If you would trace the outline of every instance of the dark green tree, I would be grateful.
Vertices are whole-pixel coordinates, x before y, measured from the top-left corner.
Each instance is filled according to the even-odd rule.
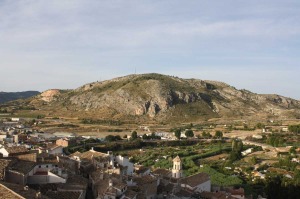
[[[180,139],[181,135],[181,130],[180,129],[176,129],[174,133],[176,138],[179,139]]]
[[[222,131],[216,131],[215,136],[215,137],[220,139],[224,136],[223,135]]]
[[[147,140],[148,138],[149,137],[145,134],[143,134],[142,138],[143,140]]]
[[[136,131],[133,131],[131,135],[131,139],[134,140],[138,138],[137,133]]]
[[[186,137],[194,137],[194,132],[190,129],[188,131],[187,129],[185,133]]]

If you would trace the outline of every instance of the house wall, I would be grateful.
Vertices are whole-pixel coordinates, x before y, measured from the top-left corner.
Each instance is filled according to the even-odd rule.
[[[50,172],[48,172],[48,175],[37,175],[29,176],[27,182],[29,184],[39,184],[56,183],[66,183],[66,179],[60,177]]]
[[[60,139],[56,140],[56,145],[64,147],[68,147],[69,145],[69,141],[64,139]]]
[[[9,154],[6,150],[5,148],[1,148],[0,151],[1,154],[3,154],[3,157],[8,157],[9,155]]]
[[[54,168],[56,167],[52,164],[39,164],[41,165],[36,165],[33,170],[33,172],[32,172],[28,175],[32,175],[36,173],[37,172],[47,172],[51,170],[53,168]]]
[[[29,153],[31,154],[27,154],[17,155],[16,157],[21,160],[29,161],[36,162],[37,156],[37,154],[35,153]]]
[[[12,171],[6,171],[5,174],[5,181],[11,183],[19,184],[21,185],[25,185],[27,182],[27,176],[25,176],[22,174]]]
[[[211,181],[210,180],[205,182],[201,184],[200,184],[197,186],[195,188],[196,191],[201,192],[205,191],[210,192],[211,190]]]
[[[192,187],[186,184],[181,184],[181,187],[183,187],[187,188],[191,190],[193,190],[197,192],[202,192],[204,191],[211,192],[211,181],[209,180],[205,182],[198,185],[194,187]]]
[[[61,147],[58,147],[52,150],[48,150],[48,153],[52,155],[56,155],[64,153],[63,152],[63,147],[59,146]]]
[[[132,175],[134,170],[134,164],[129,161],[129,159],[119,155],[120,156],[116,156],[116,158],[115,158],[118,163],[119,164],[123,166],[127,166],[127,175]]]
[[[2,141],[7,138],[7,135],[6,134],[4,135],[1,134],[0,137],[0,141]]]

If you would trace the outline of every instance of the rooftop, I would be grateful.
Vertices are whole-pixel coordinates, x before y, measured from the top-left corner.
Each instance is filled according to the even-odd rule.
[[[0,182],[0,199],[25,199],[23,198],[30,199],[35,199],[37,195],[37,192],[34,190],[27,187],[25,189],[23,185],[14,184],[5,182]],[[48,197],[42,196],[41,195],[41,199],[48,199]]]
[[[225,194],[225,193],[218,192],[218,193],[209,192],[203,191],[205,192],[200,193],[200,196],[205,199],[237,199],[233,197]]]
[[[13,165],[9,167],[9,170],[16,171],[20,173],[25,174],[29,173],[34,167],[36,164],[35,162],[25,161],[19,160],[17,161],[13,164]]]
[[[156,178],[149,175],[145,175],[147,176],[139,177],[134,177],[133,180],[135,182],[139,185],[143,185],[148,183],[152,183],[152,182],[157,180]]]
[[[81,159],[85,159],[92,160],[92,158],[101,157],[108,157],[109,155],[105,153],[99,152],[92,150],[90,150],[82,153],[78,152],[78,151],[70,155],[70,157],[72,157],[76,156],[80,158]]]
[[[171,175],[171,171],[170,171],[166,169],[157,169],[153,171],[153,174],[158,175],[164,176],[168,176]]]
[[[173,160],[173,162],[181,162],[181,160],[179,156],[176,156]]]
[[[24,153],[28,152],[27,148],[23,146],[18,146],[8,147],[6,146],[5,148],[8,153],[11,154],[15,154]]]
[[[47,196],[52,199],[77,199],[81,197],[82,192],[80,191],[49,191],[46,193],[46,197]]]
[[[182,184],[186,184],[192,187],[194,187],[207,181],[211,179],[210,178],[208,174],[204,173],[200,173],[187,177],[183,178],[181,181]]]
[[[0,159],[0,180],[4,180],[4,172],[5,168],[10,166],[18,160],[12,159]]]

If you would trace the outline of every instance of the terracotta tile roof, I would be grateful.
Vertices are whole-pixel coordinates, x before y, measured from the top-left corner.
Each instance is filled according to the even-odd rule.
[[[225,193],[218,192],[218,193],[209,192],[203,191],[205,192],[200,193],[201,198],[206,199],[237,199],[233,197],[225,194]]]
[[[238,188],[240,189],[228,189],[227,192],[228,192],[232,195],[245,195],[245,192],[243,188]]]
[[[85,159],[92,160],[92,158],[101,157],[108,157],[108,154],[99,152],[92,150],[87,151],[82,153],[79,152],[76,152],[70,155],[70,157],[78,156],[81,159]]]
[[[147,176],[139,177],[134,177],[133,180],[135,182],[139,185],[143,185],[149,183],[151,183],[158,180],[156,178],[149,175],[145,175]]]
[[[181,162],[181,160],[179,156],[176,156],[173,160],[173,162]]]
[[[191,197],[193,194],[193,192],[183,189],[179,189],[181,190],[174,194],[174,195],[179,197],[179,198],[183,197],[187,197],[191,198]]]
[[[57,148],[61,147],[63,146],[59,146],[54,143],[52,144],[48,144],[46,147],[46,149],[51,150],[53,150]]]
[[[19,160],[17,161],[12,165],[8,168],[9,170],[16,171],[23,174],[27,174],[28,173],[35,167],[36,163],[35,162],[25,161]]]
[[[211,179],[210,178],[208,174],[204,173],[200,173],[187,177],[183,178],[181,181],[182,184],[186,184],[192,187],[194,187],[207,181]]]
[[[5,182],[1,182],[0,185],[0,199],[25,199],[23,198],[30,199],[35,199],[37,195],[37,191],[34,190],[29,188],[26,189],[25,190],[23,185],[14,184]],[[49,199],[48,197],[41,195],[41,199]]]
[[[46,197],[47,196],[52,199],[79,199],[81,196],[82,192],[80,191],[49,191],[46,193]]]
[[[5,186],[1,184],[0,185],[0,199],[23,199],[25,198],[21,196],[13,191],[9,189]]]
[[[15,154],[24,153],[28,152],[27,148],[23,146],[14,146],[12,147],[5,147],[5,148],[9,154]]]
[[[132,190],[128,190],[130,189],[126,190],[126,192],[124,194],[124,199],[132,199],[136,197],[137,196],[137,192],[136,192]]]
[[[88,179],[83,177],[79,175],[73,175],[69,174],[67,180],[67,182],[65,183],[70,184],[78,184],[83,186],[87,186],[88,184]]]
[[[171,171],[170,171],[166,169],[157,169],[152,172],[152,173],[156,175],[167,176],[171,176]]]
[[[117,189],[114,187],[108,187],[106,191],[105,192],[106,195],[115,196],[117,196]]]
[[[125,188],[126,188],[127,184],[122,182],[121,180],[113,178],[112,181],[113,179],[113,187],[118,189],[121,190]]]
[[[43,194],[46,194],[49,190],[52,191],[57,191],[58,186],[59,185],[54,183],[50,183],[48,184],[30,184],[29,187],[37,191],[39,191]]]
[[[97,183],[95,183],[95,186],[94,184],[96,190],[99,196],[100,194],[100,196],[104,195],[105,192],[109,186],[109,179],[99,179]]]
[[[91,179],[95,182],[99,179],[100,179],[100,176],[103,175],[103,177],[106,177],[107,173],[106,175],[102,169],[98,169],[94,171],[89,175],[91,175]]]

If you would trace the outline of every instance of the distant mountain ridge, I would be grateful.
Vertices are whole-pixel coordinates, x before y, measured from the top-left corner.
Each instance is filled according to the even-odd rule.
[[[300,101],[274,94],[259,94],[253,93],[247,90],[239,90],[225,83],[214,81],[194,79],[185,79],[171,76],[152,73],[146,74],[130,75],[100,82],[95,82],[86,84],[74,90],[59,90],[55,89],[46,91],[43,93],[26,101],[28,106],[32,106],[41,111],[44,115],[52,117],[60,116],[67,117],[120,120],[163,122],[191,122],[216,118],[222,118],[226,119],[233,118],[237,119],[248,118],[260,119],[277,118],[300,118]]]
[[[5,103],[11,101],[20,99],[24,99],[40,94],[40,92],[36,91],[25,91],[23,92],[0,92],[0,104],[3,103]]]

